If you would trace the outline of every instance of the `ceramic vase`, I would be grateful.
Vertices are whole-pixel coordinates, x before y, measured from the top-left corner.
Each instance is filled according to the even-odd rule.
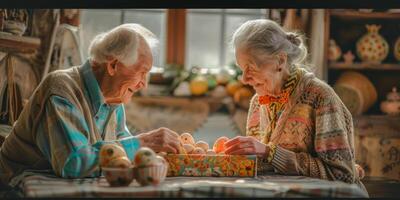
[[[338,60],[341,56],[342,53],[340,47],[336,44],[335,40],[331,39],[330,39],[329,43],[328,56],[328,60],[334,62]]]
[[[371,25],[366,25],[367,33],[364,35],[358,40],[356,45],[357,53],[361,60],[365,62],[376,63],[381,63],[387,56],[389,52],[389,49],[387,41],[379,34],[379,30],[382,26],[373,24]]]

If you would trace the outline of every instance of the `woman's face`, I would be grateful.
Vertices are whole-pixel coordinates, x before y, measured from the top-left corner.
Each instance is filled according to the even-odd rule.
[[[279,91],[281,86],[282,73],[278,73],[279,71],[279,64],[277,56],[270,56],[266,55],[261,58],[263,59],[256,59],[251,53],[248,49],[238,48],[235,53],[237,63],[241,70],[243,71],[242,80],[243,83],[252,86],[258,95],[268,95],[275,94],[276,96],[276,91]]]

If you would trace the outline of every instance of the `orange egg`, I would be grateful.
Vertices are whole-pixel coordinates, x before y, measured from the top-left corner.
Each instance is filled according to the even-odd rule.
[[[224,146],[225,142],[226,142],[230,139],[224,136],[221,137],[219,137],[215,142],[213,146],[213,149],[217,154],[222,152],[225,151],[225,147]]]

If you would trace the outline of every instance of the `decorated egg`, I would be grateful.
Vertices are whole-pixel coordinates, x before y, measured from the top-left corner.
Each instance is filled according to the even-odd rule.
[[[182,142],[180,142],[179,145],[178,154],[187,154],[187,153],[184,147]]]
[[[156,158],[156,153],[152,150],[149,148],[145,147],[141,147],[136,153],[134,158],[134,162],[136,166],[140,167],[141,166],[145,166],[151,164]]]
[[[165,152],[161,152],[157,153],[157,156],[159,156],[163,157],[167,155],[167,153]]]
[[[157,154],[156,159],[156,163],[159,163],[164,165],[168,165],[167,161],[161,156],[158,156]]]
[[[203,141],[198,141],[195,145],[196,147],[200,147],[201,148],[206,152],[209,148],[209,146],[207,142]]]
[[[221,137],[219,137],[215,142],[213,146],[213,149],[217,154],[223,152],[225,149],[224,145],[226,141],[227,142],[230,139],[224,136]]]
[[[118,157],[113,159],[109,162],[109,163],[108,167],[119,168],[127,168],[131,167],[131,162],[128,157]]]
[[[208,155],[216,155],[215,151],[211,149],[208,149],[206,153]]]
[[[186,153],[188,154],[192,153],[192,152],[195,148],[196,147],[190,144],[183,144],[183,146],[185,150]]]
[[[121,157],[127,157],[125,150],[120,146],[116,144],[104,144],[101,148],[99,154],[99,160],[100,166],[108,166],[110,161],[116,158]]]
[[[192,152],[192,154],[205,154],[205,153],[204,149],[200,147],[196,147]]]
[[[181,142],[184,144],[189,144],[194,145],[195,143],[194,139],[190,133],[182,133],[180,136]]]

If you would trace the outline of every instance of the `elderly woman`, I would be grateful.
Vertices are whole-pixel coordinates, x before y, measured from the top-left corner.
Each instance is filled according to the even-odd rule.
[[[123,103],[127,103],[135,92],[146,86],[146,76],[152,66],[152,57],[151,48],[156,40],[153,34],[145,28],[137,24],[123,24],[109,31],[96,36],[89,47],[90,59],[82,65],[65,70],[60,70],[49,74],[38,87],[23,110],[17,122],[1,147],[0,156],[0,181],[6,185],[11,179],[27,169],[51,169],[59,176],[69,178],[98,176],[98,152],[102,145],[108,143],[115,143],[124,148],[128,156],[132,160],[135,151],[141,146],[147,146],[155,150],[176,153],[179,148],[178,134],[166,128],[162,128],[134,136],[129,131],[126,126],[125,113]]]
[[[307,55],[307,50],[299,34],[287,32],[274,21],[262,19],[245,22],[233,34],[233,42],[237,63],[243,72],[242,79],[243,83],[251,85],[257,91],[250,103],[247,122],[247,136],[239,136],[226,142],[227,154],[256,154],[263,158],[261,164],[262,170],[272,169],[276,172],[289,175],[300,175],[330,180],[337,180],[349,183],[356,183],[363,189],[355,162],[352,116],[331,87],[305,70],[302,64]]]

